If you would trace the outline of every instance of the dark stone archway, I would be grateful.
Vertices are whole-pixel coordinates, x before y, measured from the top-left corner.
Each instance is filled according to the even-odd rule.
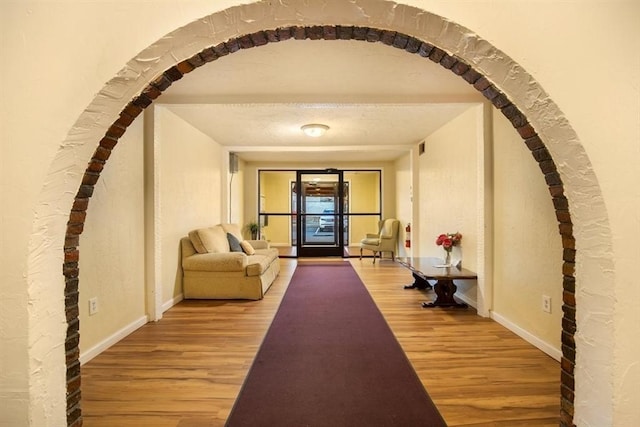
[[[235,38],[208,48],[166,70],[152,82],[122,110],[117,120],[112,123],[99,143],[85,171],[70,213],[65,236],[63,273],[65,278],[65,311],[68,324],[66,336],[67,426],[82,426],[79,348],[79,310],[78,306],[79,272],[79,239],[84,226],[88,204],[101,173],[112,151],[131,123],[167,89],[175,82],[196,68],[238,51],[290,39],[301,40],[350,40],[377,42],[421,56],[442,66],[460,77],[479,91],[508,119],[519,134],[537,162],[548,186],[558,220],[563,249],[563,298],[560,426],[573,426],[574,381],[576,316],[575,285],[575,242],[569,206],[562,181],[552,158],[543,141],[523,113],[489,79],[459,58],[449,54],[440,48],[411,36],[397,32],[367,27],[326,25],[322,26],[294,26],[261,31]]]

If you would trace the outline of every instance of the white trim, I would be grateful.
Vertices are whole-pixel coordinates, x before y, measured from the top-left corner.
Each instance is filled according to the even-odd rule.
[[[79,358],[81,365],[83,365],[127,336],[149,322],[149,317],[145,315],[145,316],[139,318],[89,349],[81,354]]]
[[[163,313],[167,311],[180,302],[184,299],[184,295],[182,293],[163,303],[162,307],[162,311]]]
[[[150,320],[148,316],[143,316],[123,328],[105,339],[93,347],[82,353],[79,358],[81,365],[83,365],[126,337],[136,330],[148,323]],[[184,299],[183,293],[162,304],[162,312],[164,313]]]
[[[465,295],[456,293],[457,294],[454,294],[456,299],[458,299],[463,302],[467,304],[477,310],[477,301],[475,301],[471,299]]]
[[[162,114],[162,109],[157,110],[155,105],[144,111],[144,139],[144,207],[145,263],[145,300],[149,319],[156,321],[162,317],[161,306],[162,287],[157,279],[161,277],[161,255],[160,238],[161,234],[160,223],[160,194],[158,190],[160,177],[160,145],[156,138],[159,133],[159,124],[156,120],[156,114]]]
[[[477,121],[477,200],[477,221],[476,230],[478,238],[477,255],[477,287],[476,294],[478,314],[483,317],[488,317],[493,307],[493,296],[494,292],[493,273],[493,227],[494,223],[493,208],[494,201],[493,194],[493,137],[492,122],[493,112],[491,103],[485,102],[479,106],[476,117]]]
[[[561,350],[556,348],[552,345],[544,341],[527,331],[523,329],[506,318],[496,312],[490,311],[490,317],[498,323],[510,330],[551,357],[560,362],[562,355]]]

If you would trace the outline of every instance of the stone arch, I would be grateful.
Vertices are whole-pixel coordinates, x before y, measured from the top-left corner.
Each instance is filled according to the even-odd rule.
[[[610,262],[610,254],[606,252],[610,242],[605,210],[595,176],[575,134],[558,109],[531,76],[504,54],[466,29],[440,17],[415,8],[378,0],[369,0],[334,11],[318,11],[301,0],[295,15],[291,15],[291,6],[273,5],[262,2],[229,9],[183,27],[144,51],[139,58],[151,52],[159,52],[153,66],[144,68],[133,59],[119,76],[110,81],[77,122],[81,122],[96,111],[104,111],[82,135],[83,144],[63,144],[52,170],[68,172],[63,178],[59,173],[50,173],[52,184],[66,178],[64,188],[72,190],[54,206],[71,206],[69,217],[57,216],[36,221],[36,231],[51,220],[54,232],[66,221],[63,268],[67,327],[65,340],[67,426],[81,426],[78,301],[78,283],[79,237],[82,232],[89,200],[105,164],[120,138],[138,115],[175,82],[191,71],[230,53],[288,39],[356,40],[381,43],[419,55],[448,69],[476,88],[508,118],[532,153],[545,178],[553,201],[563,245],[563,280],[564,298],[562,332],[563,356],[561,366],[562,425],[573,425],[575,380],[577,323],[576,318],[576,258],[573,218],[580,218],[581,211],[590,210],[590,218],[600,218],[602,241],[592,245],[586,259],[601,256]],[[220,29],[205,38],[198,37],[203,27]],[[582,233],[594,231],[591,224],[582,226]],[[32,281],[46,281],[34,273]],[[378,13],[364,13],[368,6]],[[81,159],[91,158],[87,167]],[[595,279],[610,283],[609,277]],[[175,56],[185,58],[175,64]],[[589,360],[582,360],[584,366],[589,367]],[[338,21],[341,25],[325,24]]]
[[[196,68],[243,49],[247,49],[285,40],[350,40],[377,42],[418,55],[437,63],[459,76],[479,91],[498,109],[506,116],[520,135],[538,163],[548,185],[558,220],[563,247],[564,305],[563,334],[572,337],[575,330],[575,298],[571,298],[576,287],[569,285],[574,283],[575,244],[568,201],[564,194],[564,187],[554,162],[540,137],[524,115],[491,81],[462,60],[433,45],[406,34],[368,27],[323,25],[305,27],[301,26],[285,27],[257,32],[234,38],[205,49],[167,69],[130,102],[106,131],[89,163],[71,209],[66,235],[64,272],[67,292],[66,299],[71,302],[71,312],[77,309],[78,280],[79,238],[85,221],[87,207],[95,185],[112,151],[130,124],[167,89],[174,83]],[[566,341],[563,353],[562,382],[563,394],[562,417],[571,425],[572,417],[570,408],[573,403],[573,366],[575,362],[575,344]],[[79,371],[75,369],[80,362],[72,359],[68,366],[69,379],[67,389],[68,405],[77,407],[80,395]],[[70,320],[66,341],[72,352],[76,355],[75,347],[78,340],[78,317]],[[78,415],[75,411],[70,414],[69,424],[73,425]]]

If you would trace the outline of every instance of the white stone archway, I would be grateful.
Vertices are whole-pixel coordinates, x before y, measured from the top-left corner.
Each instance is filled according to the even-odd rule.
[[[108,83],[78,119],[73,130],[62,144],[51,167],[39,199],[30,246],[27,274],[30,307],[29,324],[29,346],[31,418],[36,425],[63,425],[65,418],[65,367],[64,356],[66,321],[63,298],[64,278],[60,273],[68,216],[86,167],[99,141],[124,107],[154,79],[179,61],[188,58],[206,48],[235,37],[284,26],[349,25],[394,30],[428,42],[463,60],[487,77],[522,111],[541,137],[556,163],[570,204],[578,250],[576,261],[577,302],[582,314],[578,316],[576,379],[576,417],[587,419],[594,425],[612,418],[613,395],[611,365],[601,360],[612,360],[613,325],[609,321],[613,313],[613,264],[607,215],[596,177],[583,147],[562,113],[531,76],[510,58],[466,28],[423,10],[386,1],[366,0],[319,7],[317,2],[293,0],[289,2],[258,2],[225,10],[191,23],[167,35],[132,59],[119,74]],[[580,351],[595,344],[599,352]],[[597,408],[598,414],[589,413],[590,408]]]

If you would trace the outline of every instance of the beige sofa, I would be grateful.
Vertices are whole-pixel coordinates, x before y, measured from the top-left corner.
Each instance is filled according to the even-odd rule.
[[[183,275],[183,293],[185,299],[244,299],[261,300],[281,270],[277,249],[270,248],[268,242],[260,240],[244,240],[237,224],[219,224],[214,226],[191,231],[188,236],[181,239],[181,260]]]

